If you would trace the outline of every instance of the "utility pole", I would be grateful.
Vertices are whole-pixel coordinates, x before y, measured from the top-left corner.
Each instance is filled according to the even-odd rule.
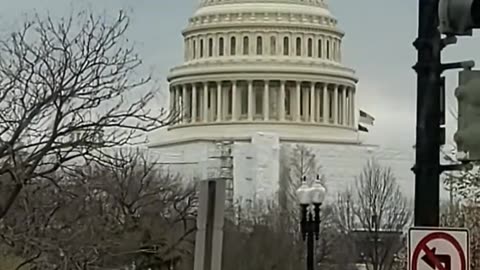
[[[480,160],[480,145],[479,141],[480,131],[478,117],[480,109],[476,102],[480,88],[480,71],[471,71],[475,64],[473,61],[467,61],[448,63],[441,63],[441,52],[443,48],[457,42],[456,36],[471,36],[474,29],[480,29],[480,0],[419,0],[419,16],[418,37],[414,44],[418,52],[418,61],[414,68],[418,75],[417,87],[416,163],[413,169],[416,176],[415,189],[415,226],[439,226],[440,174],[445,171],[463,169],[468,162]],[[464,69],[460,74],[459,81],[460,85],[456,92],[459,106],[458,130],[454,137],[458,148],[457,157],[463,164],[440,165],[440,145],[444,143],[444,102],[445,80],[441,76],[443,72],[450,69]],[[441,33],[446,36],[442,40]]]
[[[418,37],[414,43],[414,45],[418,51],[418,61],[414,68],[417,73],[417,115],[416,138],[416,163],[413,169],[415,176],[415,207],[414,220],[415,226],[439,226],[439,205],[440,183],[440,147],[441,135],[440,122],[441,116],[440,111],[441,81],[440,77],[442,72],[441,59],[442,42],[440,33],[438,29],[439,23],[438,12],[439,0],[419,0],[419,12]]]

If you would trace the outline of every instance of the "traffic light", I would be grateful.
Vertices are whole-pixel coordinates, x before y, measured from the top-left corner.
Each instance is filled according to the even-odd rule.
[[[439,5],[439,29],[442,34],[463,36],[468,35],[472,35],[472,29],[480,28],[480,0],[440,0]]]
[[[455,95],[458,101],[458,129],[454,137],[454,139],[457,145],[457,158],[462,162],[476,161],[480,161],[480,71],[463,70],[459,74],[459,87],[455,90]]]

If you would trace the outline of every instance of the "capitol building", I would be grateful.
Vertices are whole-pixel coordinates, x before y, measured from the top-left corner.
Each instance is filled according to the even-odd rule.
[[[281,149],[292,149],[298,144],[305,145],[315,152],[331,198],[352,183],[368,159],[374,158],[384,165],[391,167],[405,193],[412,197],[414,176],[410,169],[414,163],[414,149],[400,149],[386,148],[362,143],[359,127],[360,109],[357,98],[362,92],[357,86],[358,79],[353,68],[342,64],[342,40],[345,34],[338,26],[338,21],[329,9],[325,0],[201,0],[198,8],[189,20],[182,34],[184,38],[184,62],[172,68],[168,77],[170,96],[170,109],[180,115],[169,127],[151,134],[149,147],[157,154],[162,163],[192,179],[203,180],[223,177],[232,178],[230,189],[233,197],[252,199],[274,196],[279,187]],[[232,160],[231,176],[226,176],[220,157],[227,146]]]

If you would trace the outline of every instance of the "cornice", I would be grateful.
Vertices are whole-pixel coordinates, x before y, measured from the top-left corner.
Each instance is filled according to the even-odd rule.
[[[194,35],[207,33],[208,34],[214,34],[228,32],[256,32],[260,31],[265,32],[289,32],[302,34],[305,33],[317,34],[334,35],[343,38],[345,33],[338,28],[320,25],[310,24],[295,24],[283,22],[284,23],[272,22],[253,22],[249,23],[240,24],[228,23],[221,23],[209,25],[205,25],[190,27],[186,29],[181,34],[186,38]]]
[[[234,12],[218,14],[215,15],[197,16],[190,18],[188,25],[184,32],[188,32],[189,29],[193,29],[200,26],[211,27],[217,25],[224,25],[259,24],[269,24],[278,25],[280,24],[310,26],[322,26],[328,28],[335,28],[339,22],[335,18],[326,16],[305,14],[280,13],[275,11],[266,13],[265,12],[259,13],[244,13]]]
[[[262,61],[247,60],[243,61],[235,61],[229,62],[213,61],[209,64],[202,62],[183,65],[172,69],[167,79],[171,83],[175,84],[199,82],[229,80],[243,80],[247,79],[254,80],[297,80],[326,82],[334,84],[343,84],[354,87],[358,80],[354,70],[337,64],[325,63],[308,64],[291,61]]]
[[[237,4],[241,3],[248,4],[252,4],[261,2],[262,3],[272,3],[279,4],[277,3],[295,4],[299,4],[308,6],[312,6],[321,7],[327,9],[328,9],[328,5],[322,0],[308,0],[304,1],[296,0],[202,0],[199,6],[202,7],[220,5]]]

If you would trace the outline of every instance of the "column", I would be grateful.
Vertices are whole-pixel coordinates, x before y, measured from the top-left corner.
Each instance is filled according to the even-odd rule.
[[[236,121],[238,120],[238,116],[237,111],[238,111],[237,104],[237,83],[236,81],[232,81],[232,117],[232,121]]]
[[[309,91],[304,91],[307,90],[303,88],[302,90],[301,88],[302,94],[302,99],[303,113],[303,117],[304,117],[303,121],[308,121],[309,119],[308,114],[309,116],[309,104],[308,99],[309,95]]]
[[[344,87],[342,93],[342,98],[343,112],[342,117],[343,115],[342,124],[346,126],[347,124],[348,107],[347,98],[347,94],[348,88],[346,87]]]
[[[174,94],[175,96],[174,88],[175,87],[171,85],[169,89],[170,108],[170,113],[172,114],[174,112],[175,108],[175,99]]]
[[[328,124],[329,122],[329,102],[328,97],[329,99],[328,90],[328,86],[329,85],[325,84],[323,86],[323,123]]]
[[[205,122],[205,123],[209,121],[208,112],[208,82],[206,82],[204,83],[203,96],[203,122]]]
[[[296,122],[300,122],[301,120],[301,110],[300,112],[301,104],[301,83],[302,83],[301,81],[297,81],[296,84],[295,101],[295,113],[294,111],[295,116],[295,120]]]
[[[227,116],[229,113],[229,105],[231,101],[229,97],[230,97],[230,91],[232,90],[230,89],[228,83],[226,85],[222,85],[222,120],[225,121],[227,120]]]
[[[326,59],[327,59],[327,45],[326,47],[327,43],[327,36],[323,36],[322,39],[322,49],[323,53],[322,55],[323,57],[321,58]]]
[[[283,52],[282,48],[283,44],[283,36],[278,33],[276,33],[276,55],[280,55],[283,56]]]
[[[356,122],[356,115],[355,92],[355,88],[352,88],[352,90],[350,94],[351,96],[350,101],[351,99],[351,107],[350,112],[351,118],[350,125],[355,128],[358,128],[355,126]]]
[[[313,82],[311,82],[310,95],[310,122],[315,122],[315,83]]]
[[[253,121],[253,108],[254,104],[253,97],[253,81],[248,81],[248,95],[247,99],[248,113],[248,121]]]
[[[269,120],[269,114],[270,110],[269,105],[270,105],[269,98],[270,97],[269,90],[269,81],[264,81],[264,89],[263,102],[263,106],[264,120],[267,121]]]
[[[279,98],[279,117],[280,121],[285,121],[285,86],[286,82],[285,81],[281,81],[280,93]]]
[[[172,89],[173,99],[173,114],[174,112],[176,122],[179,122],[177,121],[178,119],[179,111],[178,106],[179,108],[178,99],[178,90],[177,92],[178,86],[174,86]]]
[[[187,89],[186,85],[183,85],[182,88],[182,115],[183,123],[187,123],[188,121],[187,116],[188,118],[188,102],[187,93]]]
[[[217,122],[218,122],[222,121],[223,117],[222,102],[222,84],[221,82],[217,82],[217,107],[216,105],[217,111]]]
[[[316,113],[316,122],[320,122],[322,109],[322,104],[323,106],[321,95],[320,88],[315,87],[315,95],[316,99],[315,101],[316,105],[315,109]]]
[[[333,114],[334,124],[339,124],[338,113],[339,110],[338,105],[339,90],[340,86],[338,85],[336,85],[334,89],[334,96],[333,109],[334,107]]]
[[[341,62],[342,62],[342,55],[341,44],[342,40],[340,39],[338,43],[338,49],[339,47],[338,52],[338,61]]]
[[[216,89],[211,89],[209,86],[208,90],[209,92],[209,97],[210,101],[209,102],[210,106],[209,111],[209,121],[216,121],[217,103],[217,94]]]
[[[213,51],[212,55],[213,57],[217,57],[218,55],[218,51],[217,47],[218,41],[218,35],[214,35],[211,37],[213,40]]]
[[[196,43],[195,51],[196,57],[196,59],[199,59],[200,57],[200,40],[199,36],[197,36],[195,37]]]
[[[197,121],[197,88],[195,84],[193,84],[192,87],[192,114],[191,118],[192,118],[191,122],[194,123]]]
[[[176,102],[177,112],[178,122],[181,123],[184,121],[184,112],[183,105],[182,90],[182,86],[178,86],[176,90]]]

